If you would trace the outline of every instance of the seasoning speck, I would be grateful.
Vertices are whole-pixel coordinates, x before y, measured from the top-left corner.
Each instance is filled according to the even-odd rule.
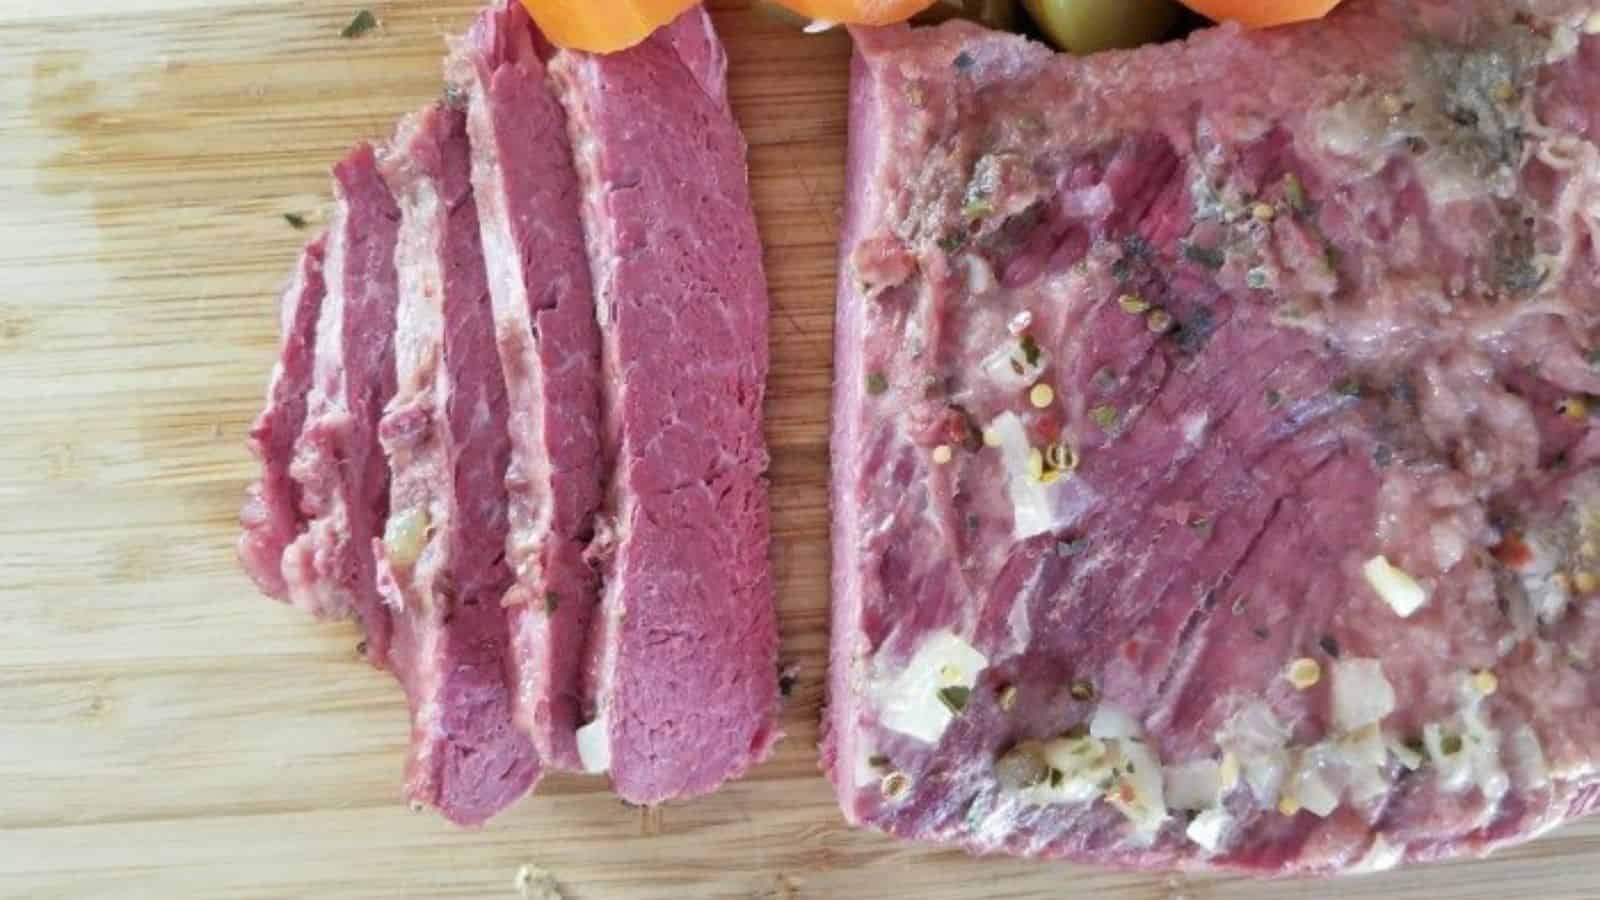
[[[1060,472],[1075,472],[1079,463],[1079,457],[1074,449],[1062,443],[1055,443],[1048,446],[1044,452],[1044,460],[1047,468]]]
[[[1340,647],[1336,639],[1330,635],[1325,635],[1319,641],[1319,646],[1321,650],[1331,658],[1338,659],[1341,652]]]
[[[966,51],[962,51],[953,59],[953,64],[956,69],[962,71],[966,71],[973,67],[975,62],[972,56]]]
[[[889,386],[887,378],[882,372],[871,372],[866,377],[866,389],[869,395],[877,396],[886,392]]]
[[[1131,315],[1142,315],[1150,309],[1150,304],[1136,294],[1123,294],[1117,302],[1123,311]]]
[[[1186,244],[1183,251],[1185,258],[1205,268],[1214,270],[1222,268],[1226,260],[1224,252],[1217,248],[1203,247],[1193,244]]]
[[[1297,798],[1286,793],[1279,801],[1278,806],[1278,810],[1282,815],[1289,816],[1294,816],[1302,809],[1301,805]]]
[[[1276,389],[1267,389],[1265,393],[1265,400],[1269,409],[1275,409],[1282,405],[1284,398],[1282,393]]]
[[[1015,707],[1018,695],[1018,690],[1016,686],[1012,684],[1007,684],[1000,687],[997,693],[997,701],[999,708],[1003,711],[1010,711]]]
[[[1600,579],[1594,572],[1587,570],[1578,570],[1572,577],[1573,586],[1581,593],[1588,594],[1600,589]]]
[[[970,689],[964,686],[957,685],[943,688],[937,693],[940,701],[952,714],[959,715],[964,711],[968,704],[970,697]]]
[[[308,221],[305,216],[295,213],[285,213],[283,218],[289,225],[297,230],[301,230],[307,227]]]
[[[532,865],[522,865],[515,875],[514,885],[522,900],[565,900],[553,875],[540,867]]]
[[[1305,690],[1317,684],[1321,678],[1321,666],[1316,660],[1308,657],[1302,657],[1291,662],[1286,671],[1286,678],[1296,689]]]
[[[1019,337],[1020,345],[1026,361],[1029,366],[1037,366],[1042,354],[1041,349],[1031,334],[1024,333]]]
[[[953,458],[953,450],[949,445],[943,444],[934,448],[931,455],[934,464],[943,465],[950,463]]]
[[[1589,411],[1587,399],[1582,396],[1574,396],[1565,399],[1559,403],[1557,409],[1559,413],[1572,420],[1581,421],[1587,418]]]
[[[1295,173],[1288,173],[1282,181],[1285,199],[1291,209],[1297,213],[1305,213],[1307,206],[1307,198],[1303,184]]]
[[[1120,413],[1115,406],[1103,405],[1093,408],[1090,412],[1090,416],[1103,430],[1110,431],[1116,428],[1120,421]]]
[[[1274,220],[1276,216],[1276,212],[1273,206],[1264,202],[1257,202],[1252,208],[1252,217],[1257,221],[1263,223],[1269,223]]]
[[[1361,387],[1358,381],[1352,377],[1346,376],[1335,381],[1332,386],[1332,390],[1338,395],[1348,397],[1358,397],[1361,393]]]
[[[544,599],[544,607],[547,614],[553,614],[559,609],[559,596],[554,592],[547,592]]]
[[[1045,409],[1051,406],[1055,398],[1055,392],[1049,384],[1040,383],[1033,386],[1029,393],[1029,400],[1032,406],[1038,409]]]
[[[1150,332],[1157,334],[1162,334],[1170,330],[1174,322],[1173,317],[1164,310],[1156,309],[1150,313],[1147,319],[1147,327]]]
[[[1247,287],[1258,290],[1267,288],[1269,282],[1269,277],[1267,272],[1264,268],[1258,267],[1249,269],[1246,273],[1245,279]]]
[[[1481,670],[1471,675],[1471,685],[1474,691],[1481,696],[1490,696],[1496,692],[1499,684],[1497,676],[1490,670]]]
[[[348,39],[357,38],[377,28],[380,23],[376,16],[369,10],[363,9],[356,13],[350,22],[341,30],[341,37]]]
[[[1001,436],[998,430],[993,427],[986,427],[983,431],[982,436],[983,444],[987,447],[993,448],[1001,446],[1002,441]]]
[[[892,772],[884,777],[881,783],[880,788],[883,797],[890,800],[896,800],[905,796],[911,788],[911,777],[902,772]]]
[[[1082,702],[1089,702],[1096,698],[1097,692],[1093,682],[1085,679],[1079,679],[1072,682],[1069,688],[1070,696],[1075,700]]]

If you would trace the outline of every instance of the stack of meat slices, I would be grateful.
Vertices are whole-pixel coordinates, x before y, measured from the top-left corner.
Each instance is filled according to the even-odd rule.
[[[697,8],[635,49],[603,57],[553,50],[515,1],[485,11],[448,60],[449,99],[409,116],[386,147],[359,146],[334,169],[338,208],[326,233],[307,246],[281,304],[282,352],[252,442],[264,469],[244,508],[241,558],[263,590],[325,619],[357,619],[369,660],[394,672],[409,699],[413,732],[406,792],[460,824],[480,823],[528,792],[547,769],[608,772],[619,795],[639,805],[707,792],[766,756],[774,742],[776,634],[770,573],[762,408],[767,362],[767,293],[747,183],[744,144],[725,97],[725,58],[708,16]]]

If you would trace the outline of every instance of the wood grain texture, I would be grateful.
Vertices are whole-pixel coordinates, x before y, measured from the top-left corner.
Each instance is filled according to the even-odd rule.
[[[0,459],[0,896],[40,898],[515,897],[514,872],[528,862],[553,871],[570,898],[1103,898],[1145,900],[1296,897],[1587,900],[1600,896],[1600,823],[1581,823],[1494,859],[1331,883],[1278,884],[1205,877],[1127,875],[1067,866],[969,858],[845,830],[815,763],[827,606],[826,430],[834,260],[844,157],[847,40],[839,33],[807,38],[735,1],[716,5],[732,58],[734,102],[752,145],[752,175],[773,287],[773,377],[769,415],[784,656],[801,667],[778,758],[716,796],[647,813],[621,806],[596,778],[551,778],[534,797],[481,831],[463,832],[404,808],[399,791],[407,719],[398,689],[357,660],[350,628],[319,626],[256,595],[233,561],[236,507],[254,468],[243,445],[275,352],[273,301],[303,239],[282,214],[326,215],[329,165],[355,139],[385,135],[397,117],[438,95],[442,37],[470,22],[470,0],[371,0],[385,27],[356,42],[337,36],[356,6],[303,0],[0,0]]]

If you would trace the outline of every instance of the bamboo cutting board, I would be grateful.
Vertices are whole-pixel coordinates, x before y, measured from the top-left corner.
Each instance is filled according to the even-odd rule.
[[[550,871],[568,898],[1111,898],[1115,900],[1202,900],[1279,897],[1576,900],[1600,897],[1600,821],[1573,826],[1492,860],[1334,882],[1286,884],[1203,877],[1126,875],[1070,866],[969,858],[845,830],[814,754],[824,673],[827,591],[826,431],[834,261],[844,159],[847,40],[840,33],[807,38],[730,0],[716,14],[732,58],[734,102],[752,145],[752,174],[773,289],[770,436],[774,455],[775,563],[787,659],[800,665],[778,757],[713,797],[651,811],[623,807],[597,778],[549,777],[538,794],[480,831],[460,831],[404,807],[398,790],[407,729],[403,699],[390,679],[357,661],[351,628],[319,625],[257,596],[233,560],[236,506],[254,469],[243,443],[275,354],[275,295],[302,240],[285,213],[321,220],[328,204],[327,166],[357,139],[385,136],[397,117],[437,96],[444,35],[466,27],[473,0],[369,0],[384,28],[354,42],[338,36],[363,0],[0,0],[0,896],[40,898],[516,897],[515,873],[529,863]]]

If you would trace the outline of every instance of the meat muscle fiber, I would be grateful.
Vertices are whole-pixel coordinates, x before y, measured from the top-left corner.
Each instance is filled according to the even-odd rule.
[[[610,476],[604,523],[594,549],[604,581],[592,650],[590,721],[579,733],[586,768],[608,770],[621,797],[639,805],[708,792],[765,756],[776,738],[776,624],[768,555],[767,457],[761,416],[767,365],[767,290],[748,187],[744,143],[726,99],[724,54],[707,15],[698,7],[632,50],[605,57],[560,52],[551,64],[567,112],[585,198],[584,211],[602,342],[604,434]]]
[[[508,665],[509,635],[501,600],[512,579],[504,558],[507,529],[505,478],[510,453],[505,385],[494,343],[493,317],[473,195],[465,115],[437,104],[405,120],[382,162],[382,172],[403,213],[395,260],[400,285],[395,342],[398,389],[381,422],[380,438],[392,472],[390,513],[384,535],[373,540],[379,584],[396,620],[392,660],[406,687],[413,718],[407,789],[412,801],[436,806],[454,823],[477,824],[524,796],[543,771],[530,738],[515,725]]]
[[[1177,43],[1077,58],[967,24],[855,32],[848,204],[841,254],[833,446],[833,630],[824,758],[847,818],[904,837],[997,852],[1144,867],[1222,868],[1268,873],[1364,870],[1484,851],[1533,836],[1596,806],[1600,773],[1600,442],[1589,411],[1600,386],[1599,150],[1590,123],[1600,92],[1600,36],[1588,32],[1596,4],[1350,0],[1321,22],[1256,32],[1221,26]]]

